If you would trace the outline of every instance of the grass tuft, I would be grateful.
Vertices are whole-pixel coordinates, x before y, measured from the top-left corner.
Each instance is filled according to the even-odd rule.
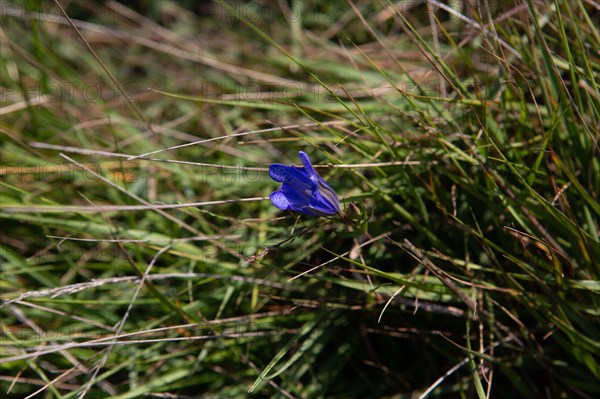
[[[600,395],[600,199],[600,71],[598,6],[590,1],[461,2],[297,1],[133,2],[132,8],[117,2],[13,1],[1,3],[0,201],[0,391],[5,398],[266,397],[288,398],[565,397],[591,398]],[[317,170],[338,193],[345,215],[317,219],[279,211],[267,198],[279,185],[267,176],[271,163],[295,164],[300,149],[310,155]]]

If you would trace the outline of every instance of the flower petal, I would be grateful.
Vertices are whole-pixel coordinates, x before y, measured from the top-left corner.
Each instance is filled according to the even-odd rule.
[[[300,207],[307,206],[311,198],[312,194],[310,187],[306,186],[301,187],[283,183],[281,189],[282,192],[286,197],[292,206],[297,208]]]
[[[285,165],[281,164],[277,164],[277,163],[269,166],[269,174],[272,179],[278,182],[285,182],[288,175],[288,169],[293,168],[290,166]]]
[[[342,210],[337,196],[335,192],[332,188],[319,174],[310,177],[312,192],[310,206],[320,210],[330,215],[332,215]]]
[[[326,199],[321,193],[317,192],[311,199],[309,203],[309,207],[314,210],[324,215],[333,215],[341,210],[337,206]]]
[[[302,151],[299,151],[298,155],[305,169],[309,176],[312,176],[317,174],[313,167],[309,158],[307,154]]]
[[[279,182],[286,183],[293,185],[304,186],[311,186],[310,177],[304,169],[298,167],[279,164],[272,164],[269,168],[269,174],[272,179]]]
[[[335,192],[327,182],[322,178],[318,175],[318,191],[331,205],[338,213],[341,209],[340,205],[339,200]]]
[[[288,200],[282,191],[275,191],[277,192],[273,192],[270,196],[270,199],[275,206],[280,209],[285,210],[286,210],[290,208],[290,204]]]
[[[289,210],[297,212],[311,216],[327,216],[327,214],[317,211],[313,210],[308,204],[303,204],[291,202],[290,201],[286,194],[281,191],[276,191],[271,194],[270,198],[273,204],[278,208],[284,210]],[[303,198],[302,201],[306,202],[307,198]]]
[[[313,216],[330,216],[335,214],[337,212],[329,210],[326,210],[322,208],[317,208],[310,206],[307,208],[310,210],[310,214],[309,212],[302,212],[304,213]]]

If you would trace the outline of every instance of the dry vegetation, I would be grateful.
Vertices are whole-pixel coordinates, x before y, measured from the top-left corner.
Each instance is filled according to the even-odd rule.
[[[600,242],[599,237],[600,6],[595,0],[490,2],[384,1],[331,2],[258,0],[251,2],[137,1],[132,9],[114,1],[16,1],[0,3],[1,76],[0,261],[0,395],[10,398],[256,397],[309,398],[524,397],[528,398],[597,397],[600,393]],[[298,150],[306,151],[339,196],[347,217],[313,218],[280,212],[267,198],[278,186],[266,173],[271,162],[295,164]]]

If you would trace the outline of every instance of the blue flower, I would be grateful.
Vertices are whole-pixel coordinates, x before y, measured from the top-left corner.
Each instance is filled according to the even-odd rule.
[[[279,164],[272,164],[269,168],[269,174],[272,179],[283,184],[281,188],[270,195],[271,202],[278,208],[284,210],[289,210],[312,216],[329,216],[340,212],[340,204],[336,194],[329,184],[325,182],[323,178],[317,174],[312,165],[309,158],[304,152],[300,151],[298,155],[304,167],[290,166]]]

